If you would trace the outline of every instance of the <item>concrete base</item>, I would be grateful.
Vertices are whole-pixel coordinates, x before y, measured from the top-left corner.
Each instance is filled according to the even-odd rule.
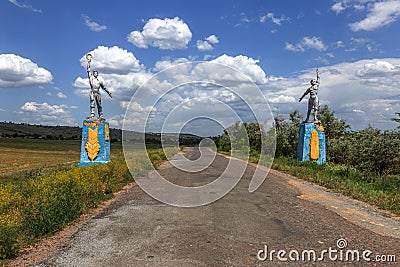
[[[298,143],[296,155],[297,160],[302,161],[313,161],[319,164],[322,164],[326,162],[326,142],[324,130],[321,124],[309,123],[303,123],[300,125]]]
[[[82,140],[81,145],[81,149],[79,166],[89,166],[95,164],[102,164],[110,162],[110,144],[109,123],[104,120],[100,120],[93,118],[83,120]]]

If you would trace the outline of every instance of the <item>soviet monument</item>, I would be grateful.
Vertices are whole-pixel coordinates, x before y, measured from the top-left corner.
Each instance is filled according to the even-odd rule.
[[[299,135],[296,156],[297,160],[302,161],[313,161],[319,164],[326,163],[326,142],[324,129],[321,121],[317,118],[319,107],[318,91],[320,83],[319,69],[316,70],[317,75],[316,79],[310,81],[311,86],[306,90],[299,100],[300,103],[305,96],[309,95],[307,115],[306,120],[301,123],[299,131]],[[313,114],[313,120],[310,120],[311,111]]]
[[[110,97],[112,97],[111,92],[106,87],[102,79],[98,76],[98,72],[95,70],[92,74],[90,67],[92,57],[91,53],[86,55],[87,63],[87,72],[91,89],[90,94],[90,116],[83,120],[83,124],[82,135],[81,150],[79,166],[88,166],[94,164],[106,163],[110,161],[110,143],[109,124],[103,116],[103,111],[101,101],[101,97],[100,88],[107,92]],[[98,117],[95,117],[95,107],[97,105]]]

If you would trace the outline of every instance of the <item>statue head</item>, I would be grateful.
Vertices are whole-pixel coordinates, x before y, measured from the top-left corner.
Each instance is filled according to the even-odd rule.
[[[98,71],[96,70],[94,72],[93,70],[93,75],[96,79],[98,76]]]
[[[86,58],[89,62],[90,61],[92,60],[92,56],[89,52],[86,56]]]
[[[310,82],[311,85],[315,85],[316,84],[316,80],[312,79]]]

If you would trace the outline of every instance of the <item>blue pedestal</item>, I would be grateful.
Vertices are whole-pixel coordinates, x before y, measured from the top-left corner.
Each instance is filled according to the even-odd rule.
[[[322,126],[318,125],[314,123],[302,123],[300,126],[299,133],[297,150],[296,155],[297,160],[302,161],[314,161],[319,164],[326,163],[326,143],[325,134]]]
[[[106,120],[90,119],[85,119],[83,122],[81,149],[79,166],[89,166],[95,164],[102,164],[106,163],[110,161],[110,143],[109,124]]]

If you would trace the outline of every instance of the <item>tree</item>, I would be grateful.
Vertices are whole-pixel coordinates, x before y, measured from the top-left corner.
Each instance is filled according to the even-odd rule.
[[[347,124],[345,120],[336,118],[334,111],[330,111],[327,105],[324,105],[320,111],[318,116],[324,127],[327,140],[332,139],[338,138],[343,135],[350,130],[350,126]]]
[[[276,147],[275,156],[279,156],[290,157],[295,158],[296,154],[298,139],[299,127],[301,123],[302,116],[297,109],[289,114],[289,122],[285,121],[282,116],[277,116],[274,118],[275,122],[276,134]]]
[[[393,118],[390,120],[400,123],[400,116],[400,112],[398,112],[395,113],[399,118]],[[396,127],[399,128],[400,128],[400,124],[399,126]]]

